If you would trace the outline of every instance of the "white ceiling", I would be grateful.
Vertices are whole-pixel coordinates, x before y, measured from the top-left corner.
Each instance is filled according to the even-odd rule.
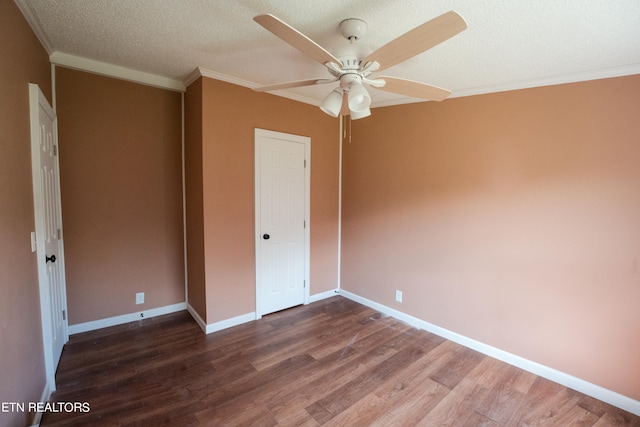
[[[297,80],[330,77],[325,67],[285,43],[253,21],[254,15],[270,13],[280,18],[330,51],[348,42],[339,34],[339,22],[355,16],[368,22],[368,33],[358,42],[374,49],[419,25],[449,10],[454,10],[465,18],[469,29],[426,52],[383,72],[387,75],[415,80],[449,89],[454,97],[512,89],[640,73],[640,0],[321,0],[15,0],[55,63],[115,75],[180,90],[198,73],[250,87]],[[321,85],[282,91],[277,94],[318,105],[334,85]],[[371,89],[373,107],[418,101],[418,100]]]

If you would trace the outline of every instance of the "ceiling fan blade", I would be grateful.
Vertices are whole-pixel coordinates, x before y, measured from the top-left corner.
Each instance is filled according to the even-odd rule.
[[[454,11],[450,11],[415,28],[393,40],[370,54],[363,60],[363,64],[373,61],[377,61],[380,65],[379,70],[386,69],[404,61],[429,49],[443,42],[466,29],[467,25],[463,18]]]
[[[275,35],[284,41],[312,58],[323,65],[329,62],[334,62],[339,65],[342,63],[332,54],[309,38],[273,15],[268,14],[266,15],[259,15],[253,18],[256,22]]]
[[[384,76],[386,77],[378,77],[379,79],[383,79],[387,82],[384,86],[376,88],[378,89],[411,97],[440,101],[448,97],[452,93],[448,90],[434,86],[414,81],[393,77]]]
[[[253,88],[254,91],[261,92],[271,91],[275,90],[305,86],[328,83],[337,81],[337,79],[310,79],[306,80],[287,82],[278,84],[263,86]]]

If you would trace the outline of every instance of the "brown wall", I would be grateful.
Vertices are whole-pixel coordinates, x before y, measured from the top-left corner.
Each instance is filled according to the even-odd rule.
[[[337,288],[338,167],[339,151],[339,122],[327,116],[316,107],[267,94],[254,92],[248,89],[204,77],[202,83],[202,144],[204,239],[204,265],[206,281],[206,323],[212,323],[255,311],[254,186],[254,127],[311,137],[311,242],[310,291],[312,295]]]
[[[29,95],[28,83],[37,83],[47,98],[51,100],[51,82],[48,56],[13,2],[2,0],[0,6],[0,71],[0,166],[0,255],[0,402],[26,402],[39,400],[46,383],[43,354],[36,256],[30,249],[30,232],[35,230],[31,171]],[[0,412],[0,426],[26,425],[30,420],[28,414]]]
[[[203,188],[203,170],[202,147],[203,136],[202,125],[203,121],[202,108],[202,80],[199,79],[189,86],[185,94],[185,186],[186,198],[187,248],[188,292],[188,303],[198,313],[202,320],[206,320],[206,305],[204,233]]]
[[[57,106],[59,133],[61,181],[69,321],[71,325],[184,302],[184,268],[182,198],[181,97],[178,93],[68,69],[56,67]],[[135,305],[135,292],[145,292],[145,304]]]
[[[371,118],[353,122],[352,143],[344,145],[342,288],[460,334],[583,379],[638,400],[640,396],[640,174],[640,75],[447,100],[441,103],[425,103],[376,109]],[[394,290],[404,291],[404,303],[395,303]]]

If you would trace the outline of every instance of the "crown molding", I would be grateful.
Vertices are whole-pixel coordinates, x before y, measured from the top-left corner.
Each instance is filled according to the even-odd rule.
[[[252,82],[207,69],[202,67],[197,67],[187,78],[184,85],[188,86],[199,77],[205,77],[214,79],[237,85],[245,87],[252,89],[259,86]]]
[[[610,78],[640,74],[640,63],[576,73],[565,74],[542,78],[522,80],[504,84],[483,86],[472,88],[454,90],[449,98],[453,98],[532,88]],[[253,89],[259,85],[199,67],[190,75],[185,84],[187,86],[201,76],[215,79],[250,88]],[[371,108],[376,108],[432,101],[413,98],[401,97],[384,101],[372,103]],[[317,100],[281,91],[270,92],[275,95],[316,106],[321,105]]]
[[[449,98],[464,97],[492,93],[556,85],[586,81],[626,76],[631,75],[640,74],[640,64],[629,64],[629,65],[613,67],[602,69],[576,73],[572,73],[540,78],[528,79],[504,84],[494,85],[489,85],[472,88],[454,90]]]
[[[185,82],[185,86],[188,86],[200,77],[206,77],[245,87],[251,89],[261,86],[256,83],[234,77],[200,67],[199,67],[191,73],[187,78]],[[311,105],[318,106],[321,104],[317,100],[296,94],[288,93],[285,91],[275,91],[270,93],[274,95]]]
[[[89,72],[100,75],[111,77],[155,87],[181,92],[184,92],[186,88],[185,84],[181,81],[169,78],[103,62],[77,56],[60,52],[54,52],[49,57],[51,64]]]
[[[451,95],[446,99],[509,91],[564,84],[618,77],[640,74],[640,64],[631,64],[629,65],[608,68],[577,73],[572,73],[540,78],[517,81],[504,84],[480,86],[478,87],[453,90]],[[400,97],[384,101],[372,103],[371,108],[375,108],[423,102],[434,102],[429,100],[423,100],[412,98]]]
[[[51,42],[42,29],[41,23],[34,12],[32,8],[26,0],[14,0],[14,2],[21,12],[30,26],[32,30],[40,42],[43,47],[46,51],[48,55],[52,54],[54,50]]]
[[[188,75],[184,81],[184,84],[187,88],[195,81],[203,75],[200,72],[199,68],[196,68]]]
[[[26,0],[14,0],[14,2],[23,15],[28,24],[47,53],[52,64],[106,76],[143,84],[155,87],[177,91],[184,92],[185,86],[181,81],[149,73],[139,71],[77,56],[56,51],[55,50],[50,40],[42,29],[42,25],[30,5]]]

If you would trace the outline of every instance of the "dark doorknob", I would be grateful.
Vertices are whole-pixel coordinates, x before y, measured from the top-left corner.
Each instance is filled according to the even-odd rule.
[[[45,255],[45,259],[47,261],[45,261],[46,263],[50,261],[53,263],[55,263],[56,259],[56,256],[54,255],[50,256],[50,257]]]
[[[264,234],[263,237],[263,239],[268,240],[270,237],[270,235],[268,234]]]

